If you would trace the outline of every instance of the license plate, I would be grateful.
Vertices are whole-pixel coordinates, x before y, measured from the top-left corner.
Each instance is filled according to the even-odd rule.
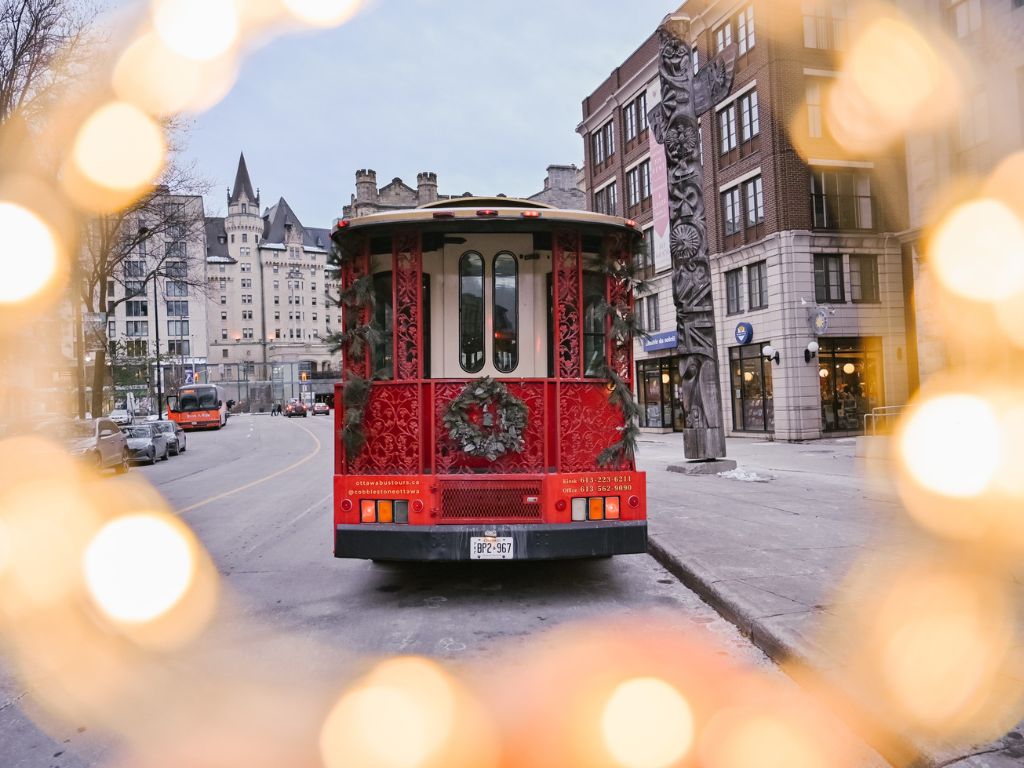
[[[513,537],[470,537],[470,559],[514,559]]]

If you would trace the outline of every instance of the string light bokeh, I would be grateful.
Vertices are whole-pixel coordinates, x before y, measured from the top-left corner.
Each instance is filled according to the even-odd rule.
[[[480,684],[481,670],[410,657],[381,660],[359,676],[355,660],[345,665],[334,690],[320,681],[253,678],[212,663],[219,616],[233,609],[203,545],[144,483],[104,484],[50,442],[17,436],[0,440],[0,628],[7,657],[33,695],[29,711],[44,730],[94,721],[124,748],[124,766],[310,765],[415,768],[422,766],[534,766],[835,768],[847,761],[827,736],[832,726],[809,700],[764,674],[727,665],[709,640],[685,637],[677,627],[599,625],[575,628],[532,650],[498,694]],[[1006,350],[1024,348],[1024,153],[1009,154],[986,178],[954,178],[934,196],[926,239],[927,284],[951,344],[968,343],[973,370],[958,362],[919,390],[892,441],[900,496],[921,545],[890,570],[859,564],[848,579],[839,628],[821,640],[850,662],[850,674],[839,682],[849,696],[870,702],[890,729],[871,736],[877,746],[893,736],[965,745],[998,736],[1023,716],[1019,563],[1024,547],[1024,389],[1019,377],[993,376],[983,366],[995,360],[1020,373],[1019,355],[1006,362]],[[29,135],[3,135],[5,154],[24,148],[24,160],[0,176],[0,225],[17,241],[0,256],[0,333],[6,346],[16,331],[59,305],[88,217],[125,207],[152,191],[168,161],[167,119],[209,110],[231,90],[247,52],[278,34],[340,26],[360,11],[360,0],[154,0],[128,21],[101,54],[83,92],[45,115],[36,135],[58,158],[59,173],[28,149]],[[889,4],[861,5],[836,76],[820,99],[840,149],[852,160],[888,150],[913,132],[947,130],[966,106],[974,63],[943,30],[922,24]],[[787,117],[793,143],[807,160],[807,102]]]

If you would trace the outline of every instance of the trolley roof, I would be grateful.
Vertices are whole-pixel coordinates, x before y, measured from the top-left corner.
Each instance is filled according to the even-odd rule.
[[[332,229],[332,237],[375,229],[411,225],[427,226],[434,231],[530,231],[554,229],[561,223],[603,229],[620,229],[639,236],[639,230],[635,221],[619,217],[585,211],[559,209],[534,201],[511,198],[464,197],[432,202],[417,208],[371,214],[350,219],[337,219]]]

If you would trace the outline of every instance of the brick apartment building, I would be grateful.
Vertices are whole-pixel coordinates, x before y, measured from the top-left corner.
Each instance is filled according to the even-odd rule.
[[[905,402],[908,394],[907,344],[902,255],[897,233],[906,229],[905,165],[902,154],[852,160],[831,141],[820,103],[821,86],[836,74],[835,54],[845,38],[846,2],[815,2],[809,13],[761,0],[750,2],[686,2],[681,10],[691,17],[690,42],[695,45],[699,65],[732,42],[738,47],[734,81],[730,94],[701,119],[701,148],[726,430],[731,434],[772,434],[779,439],[796,440],[858,431],[871,408]],[[682,429],[679,358],[675,352],[675,320],[671,291],[665,156],[648,129],[646,116],[660,100],[657,34],[652,35],[583,101],[583,120],[577,130],[584,138],[590,209],[635,218],[649,245],[640,268],[652,279],[653,291],[638,301],[638,310],[651,339],[637,346],[637,395],[643,410],[642,426],[651,429]],[[765,359],[765,346],[779,353],[776,361]],[[807,160],[797,153],[793,139],[799,139]],[[812,342],[819,346],[815,357],[805,353]]]

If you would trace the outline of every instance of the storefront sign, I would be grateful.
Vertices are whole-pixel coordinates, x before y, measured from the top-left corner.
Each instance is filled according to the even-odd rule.
[[[746,322],[741,322],[737,324],[735,331],[735,339],[740,345],[744,345],[750,342],[753,338],[753,328],[751,324]]]
[[[643,348],[645,352],[649,352],[676,348],[678,344],[678,335],[676,330],[668,331],[651,334],[647,339],[643,341]]]

